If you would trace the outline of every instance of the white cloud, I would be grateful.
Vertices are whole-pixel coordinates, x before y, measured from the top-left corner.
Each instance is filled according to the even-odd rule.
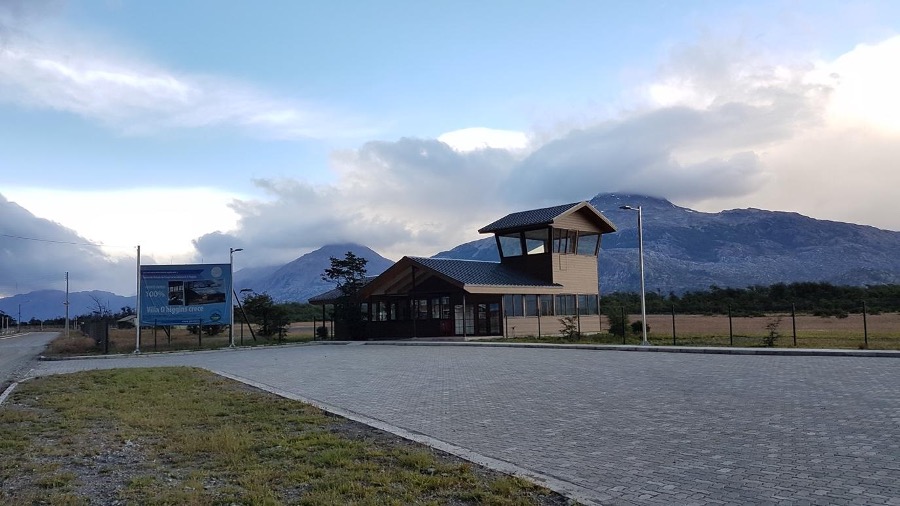
[[[443,142],[459,152],[466,152],[490,148],[495,149],[504,149],[513,151],[526,149],[529,145],[529,137],[523,132],[493,129],[481,127],[474,127],[447,132],[441,135],[436,139]]]
[[[872,127],[876,130],[900,135],[900,71],[894,63],[900,61],[900,36],[873,45],[860,45],[832,62],[822,64],[811,77],[824,81],[831,81],[835,90],[827,110],[829,121],[835,125]]]
[[[308,103],[274,96],[251,86],[220,77],[197,75],[167,69],[107,48],[74,35],[44,35],[39,38],[16,31],[6,31],[0,43],[0,101],[23,106],[55,110],[73,114],[132,135],[144,135],[167,129],[218,127],[239,128],[254,136],[281,139],[317,138],[354,138],[375,133],[373,127],[364,125],[360,120]]]
[[[192,239],[211,230],[230,230],[236,226],[238,215],[228,206],[238,196],[210,188],[181,188],[177,189],[139,188],[110,191],[75,191],[38,188],[4,188],[5,197],[40,217],[51,219],[90,240],[107,245],[102,251],[113,257],[134,256],[134,246],[141,245],[144,254],[168,263],[190,261],[193,256]],[[205,258],[206,262],[227,260],[227,246],[224,251],[209,252],[216,257]]]
[[[257,249],[254,265],[287,261],[308,250],[332,242],[361,242],[394,259],[404,254],[431,254],[477,237],[476,229],[508,211],[590,198],[596,193],[625,191],[661,196],[705,210],[750,206],[802,212],[817,217],[873,224],[900,230],[900,209],[895,197],[900,178],[893,166],[900,157],[900,144],[891,122],[900,115],[882,114],[882,110],[895,111],[894,76],[883,71],[900,59],[900,44],[894,38],[873,46],[860,46],[832,62],[783,62],[745,53],[726,44],[680,50],[655,82],[646,86],[648,101],[643,107],[616,118],[577,128],[523,150],[521,140],[541,138],[483,128],[451,132],[437,140],[405,138],[395,142],[374,142],[334,155],[332,165],[338,180],[330,187],[317,187],[290,180],[257,182],[269,192],[270,202],[241,201],[233,207],[242,218],[232,236],[211,235],[197,242],[201,252],[218,241],[247,240]]]

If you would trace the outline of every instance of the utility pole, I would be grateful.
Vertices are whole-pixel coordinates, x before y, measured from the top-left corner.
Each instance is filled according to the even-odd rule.
[[[67,272],[65,273],[66,289],[66,296],[64,306],[65,304],[65,337],[68,338],[69,336],[69,322],[70,324],[69,317],[69,273]]]

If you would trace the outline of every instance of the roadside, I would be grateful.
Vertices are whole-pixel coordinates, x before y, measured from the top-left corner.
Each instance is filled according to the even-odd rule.
[[[312,406],[291,401],[194,368],[154,368],[86,372],[35,379],[19,385],[0,409],[4,445],[0,445],[1,500],[8,504],[57,503],[109,504],[124,503],[214,503],[399,504],[422,503],[447,504],[572,504],[569,500],[548,490],[365,425],[328,414]]]

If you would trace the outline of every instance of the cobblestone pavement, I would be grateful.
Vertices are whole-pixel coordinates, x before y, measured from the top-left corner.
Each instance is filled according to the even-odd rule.
[[[413,433],[419,433],[550,478],[580,492],[576,497],[601,504],[900,504],[900,360],[886,358],[754,356],[446,346],[366,346],[353,344],[259,349],[41,363],[31,374],[48,374],[94,368],[133,366],[195,365],[242,378],[378,420]]]

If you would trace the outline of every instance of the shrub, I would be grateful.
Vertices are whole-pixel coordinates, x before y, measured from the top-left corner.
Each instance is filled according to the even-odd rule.
[[[643,331],[642,326],[642,321],[640,320],[634,321],[636,322],[631,323],[630,327],[632,331],[632,333],[637,334],[642,334]],[[647,327],[647,332],[649,335],[651,327],[648,323]]]
[[[327,327],[323,325],[316,328],[316,337],[320,339],[327,339],[329,334],[329,332],[328,327]]]
[[[566,316],[558,319],[562,325],[560,332],[563,338],[571,340],[576,340],[579,338],[580,334],[578,330],[578,322],[575,316]]]

